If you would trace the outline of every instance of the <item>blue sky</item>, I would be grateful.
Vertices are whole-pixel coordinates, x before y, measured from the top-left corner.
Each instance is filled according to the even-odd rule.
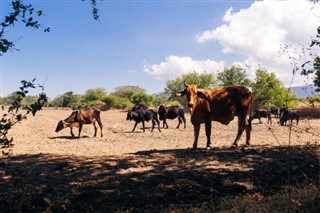
[[[51,29],[49,33],[45,33],[41,30],[27,29],[21,23],[12,28],[6,30],[6,37],[16,42],[16,47],[21,51],[15,51],[4,54],[1,58],[1,96],[5,96],[16,90],[20,86],[19,82],[24,79],[30,80],[36,76],[38,84],[45,82],[45,90],[50,98],[69,91],[82,94],[88,89],[102,87],[111,92],[115,87],[130,85],[143,87],[150,94],[164,91],[167,80],[192,71],[203,72],[217,72],[236,63],[247,68],[250,75],[253,79],[255,69],[260,66],[265,67],[271,72],[275,72],[281,81],[288,85],[292,77],[292,66],[287,56],[280,55],[281,45],[286,44],[292,45],[293,49],[300,44],[307,44],[316,33],[316,29],[320,24],[318,7],[314,7],[307,0],[267,1],[218,1],[214,0],[200,1],[105,1],[97,1],[97,6],[99,10],[100,21],[96,21],[92,18],[90,1],[71,0],[31,1],[24,0],[24,4],[31,4],[37,9],[43,10],[45,16],[39,19],[42,24]],[[1,20],[10,10],[10,0],[5,0],[0,2],[1,10]],[[299,77],[294,78],[294,85],[302,85],[307,80]],[[291,54],[297,54],[292,50]]]

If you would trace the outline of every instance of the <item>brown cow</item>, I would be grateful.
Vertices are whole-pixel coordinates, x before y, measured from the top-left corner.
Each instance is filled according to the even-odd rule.
[[[238,147],[238,142],[244,130],[246,130],[246,145],[249,146],[250,142],[251,122],[247,119],[250,104],[252,106],[252,95],[250,90],[244,87],[236,85],[219,89],[210,90],[198,89],[196,84],[185,84],[185,89],[178,92],[175,96],[181,96],[186,95],[191,114],[191,121],[194,126],[194,141],[193,148],[196,149],[197,147],[199,132],[201,123],[205,123],[207,142],[207,149],[209,149],[211,144],[210,136],[211,134],[211,120],[217,121],[223,124],[227,125],[234,119],[234,115],[238,117],[238,131],[237,136],[232,146],[233,147]]]
[[[59,121],[57,127],[55,131],[58,132],[67,127],[69,127],[71,132],[71,136],[75,137],[72,130],[73,127],[79,127],[79,131],[78,138],[80,138],[81,131],[84,124],[89,124],[93,123],[95,132],[93,137],[96,137],[97,132],[96,121],[100,127],[101,135],[101,137],[103,137],[102,128],[103,126],[101,122],[100,114],[100,110],[92,107],[88,107],[88,108],[81,110],[77,110],[73,111],[71,115],[67,118]]]

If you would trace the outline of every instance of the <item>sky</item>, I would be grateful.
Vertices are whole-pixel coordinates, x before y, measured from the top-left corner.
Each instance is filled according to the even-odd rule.
[[[167,81],[193,71],[218,73],[233,65],[238,65],[247,70],[250,78],[254,79],[256,69],[262,67],[273,73],[287,86],[295,86],[311,84],[312,80],[293,73],[294,64],[298,65],[303,62],[291,59],[300,57],[307,58],[309,50],[320,54],[319,50],[308,48],[311,40],[315,37],[317,28],[320,24],[320,4],[314,5],[307,0],[263,0],[259,1],[239,0],[131,0],[96,1],[100,18],[97,22],[92,18],[90,1],[72,0],[38,0],[30,1],[24,0],[24,4],[31,4],[38,10],[42,10],[45,15],[37,20],[45,27],[50,27],[50,32],[46,33],[41,29],[30,29],[19,23],[5,31],[6,38],[14,41],[18,51],[11,51],[0,56],[0,96],[3,97],[17,90],[21,80],[31,80],[35,77],[38,84],[44,84],[48,97],[53,98],[66,92],[71,91],[77,94],[84,94],[86,90],[102,87],[109,93],[119,86],[138,86],[145,89],[148,94],[163,92]],[[10,0],[0,0],[1,22],[10,11]]]

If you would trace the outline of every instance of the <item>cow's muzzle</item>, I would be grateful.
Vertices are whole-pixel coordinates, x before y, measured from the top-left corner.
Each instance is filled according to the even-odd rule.
[[[186,105],[190,108],[194,107],[194,104],[193,103],[189,103]]]

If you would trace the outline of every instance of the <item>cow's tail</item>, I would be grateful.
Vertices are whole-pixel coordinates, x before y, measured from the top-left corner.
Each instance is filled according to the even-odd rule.
[[[249,107],[249,114],[248,125],[250,130],[252,130],[252,119],[253,105],[253,98],[251,95],[251,99]]]

